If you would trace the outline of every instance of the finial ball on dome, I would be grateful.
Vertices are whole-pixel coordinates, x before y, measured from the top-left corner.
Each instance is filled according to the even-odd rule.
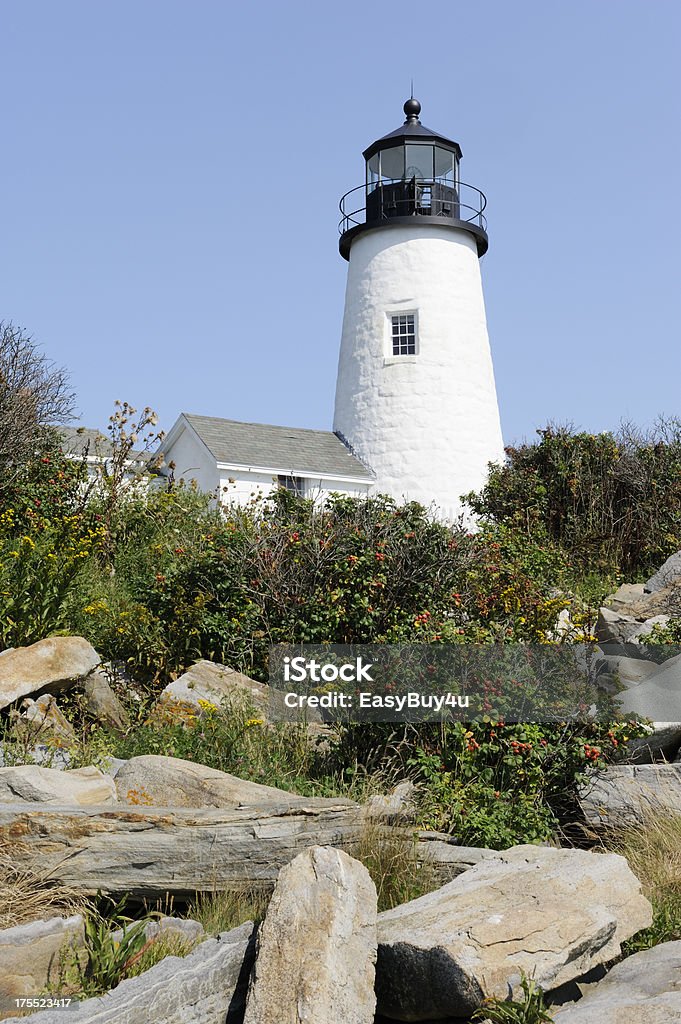
[[[418,117],[421,111],[421,103],[412,96],[411,98],[406,101],[403,108],[404,112],[407,117]]]

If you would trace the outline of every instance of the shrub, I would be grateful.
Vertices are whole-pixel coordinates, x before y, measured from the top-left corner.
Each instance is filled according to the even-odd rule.
[[[42,520],[28,533],[17,533],[11,510],[6,510],[0,517],[0,648],[31,644],[66,627],[68,623],[67,600],[77,585],[78,579],[101,536],[97,527],[91,528],[77,515],[64,516],[55,523]]]
[[[653,569],[681,544],[681,420],[659,421],[655,429],[646,435],[625,424],[617,433],[575,433],[569,427],[552,425],[538,431],[541,441],[508,448],[506,465],[492,468],[487,485],[479,495],[469,495],[471,506],[478,514],[506,524],[522,535],[548,540],[566,552],[576,562],[607,573],[617,569],[629,573],[644,573]]]
[[[63,457],[57,432],[43,431],[39,445],[13,474],[11,485],[5,486],[0,514],[0,648],[32,643],[63,628],[67,622],[66,602],[69,595],[75,590],[84,566],[101,541],[101,528],[93,514],[84,509],[82,501],[83,466]]]
[[[601,769],[622,754],[627,740],[643,732],[636,723],[595,724],[510,724],[489,719],[467,725],[459,723],[444,726],[427,739],[423,733],[410,762],[423,782],[425,792],[421,820],[428,827],[453,833],[462,844],[504,849],[520,842],[540,842],[551,838],[562,823],[570,822],[575,814],[577,789],[586,780],[588,772]]]
[[[205,499],[182,490],[150,495],[145,503],[131,501],[121,513],[113,572],[93,572],[79,605],[72,605],[71,622],[108,658],[123,658],[136,677],[165,680],[201,656],[237,666],[261,679],[266,678],[270,643],[351,643],[407,637],[428,639],[437,634],[433,624],[463,618],[460,595],[468,566],[476,556],[465,533],[431,521],[419,505],[398,506],[387,497],[364,500],[335,497],[323,508],[283,492],[245,508],[231,508],[222,516],[207,507]]]

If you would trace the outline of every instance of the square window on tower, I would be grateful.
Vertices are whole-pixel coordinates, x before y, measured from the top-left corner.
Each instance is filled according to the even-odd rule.
[[[416,355],[416,317],[414,313],[405,314],[395,314],[391,317],[392,356]]]

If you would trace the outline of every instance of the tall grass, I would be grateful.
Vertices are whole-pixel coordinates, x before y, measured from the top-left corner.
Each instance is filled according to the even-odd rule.
[[[438,888],[441,884],[431,864],[418,858],[415,839],[408,832],[368,822],[352,855],[364,864],[376,887],[379,912],[406,903]]]
[[[187,916],[201,924],[207,935],[212,936],[231,930],[248,921],[258,923],[264,918],[271,894],[269,890],[250,887],[244,887],[233,890],[198,893],[188,909]]]
[[[623,948],[626,955],[648,948],[663,942],[681,939],[681,816],[661,816],[650,814],[642,824],[611,833],[603,841],[604,848],[625,856],[633,872],[641,881],[644,895],[650,900],[653,908],[653,923],[624,944]]]
[[[53,916],[68,916],[86,911],[89,907],[89,901],[81,892],[67,885],[57,883],[49,877],[49,872],[20,865],[21,847],[17,844],[8,844],[0,842],[0,928],[8,928]]]

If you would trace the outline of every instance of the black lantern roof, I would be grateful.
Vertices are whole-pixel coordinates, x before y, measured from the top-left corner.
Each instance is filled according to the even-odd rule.
[[[421,109],[420,102],[412,97],[405,102],[403,109],[407,118],[400,127],[375,141],[363,152],[363,156],[367,161],[379,151],[401,145],[410,141],[437,144],[454,151],[458,159],[462,159],[462,152],[458,143],[443,136],[422,125],[419,116]]]

